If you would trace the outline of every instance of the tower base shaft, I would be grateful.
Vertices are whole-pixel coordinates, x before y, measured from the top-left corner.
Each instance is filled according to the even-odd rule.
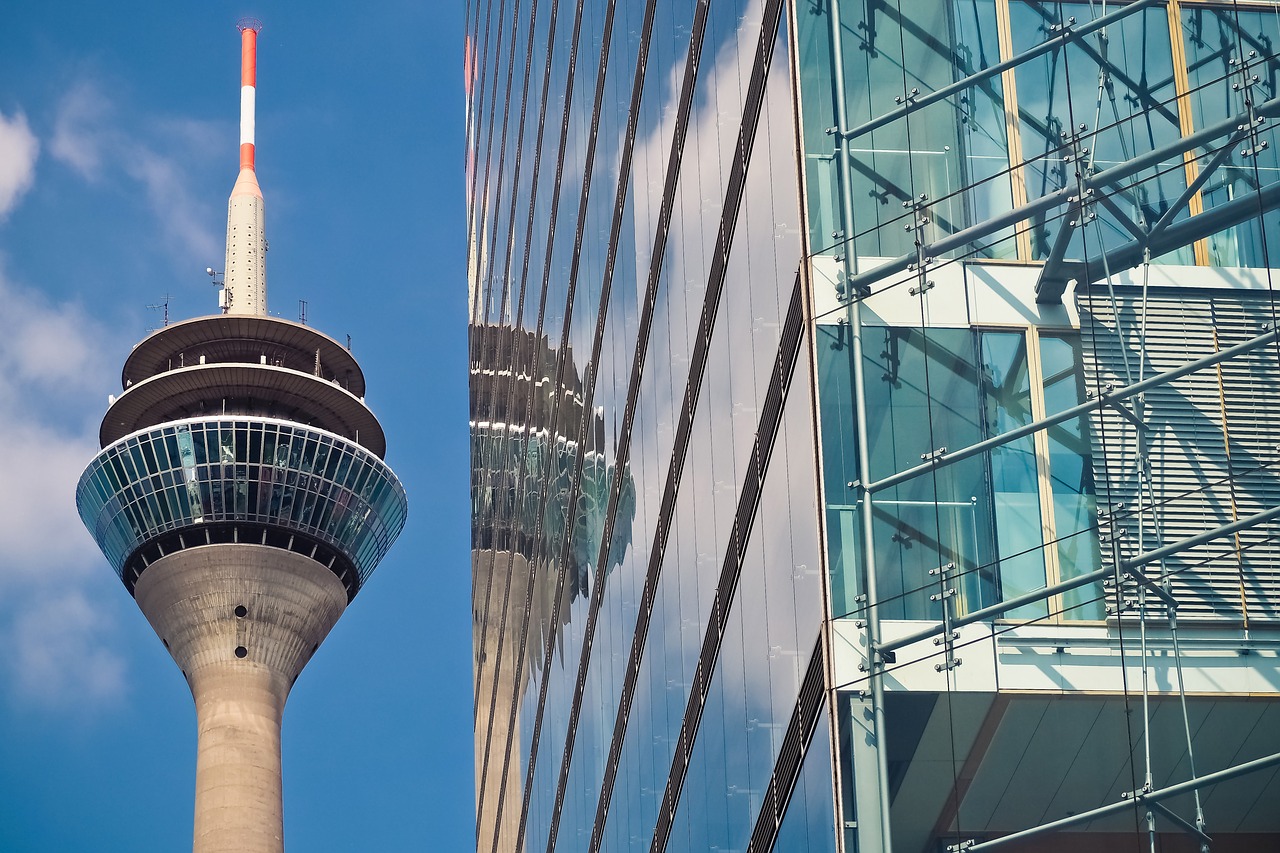
[[[147,566],[134,588],[137,603],[182,670],[195,700],[198,730],[193,853],[280,853],[283,849],[280,730],[283,708],[295,679],[347,606],[347,590],[330,570],[302,555],[268,546],[226,543],[197,547],[171,554]]]

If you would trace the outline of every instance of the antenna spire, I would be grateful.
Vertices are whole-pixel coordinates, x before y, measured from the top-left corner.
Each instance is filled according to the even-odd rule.
[[[255,156],[255,133],[257,37],[262,25],[255,19],[242,19],[237,25],[241,35],[241,73],[240,170],[229,200],[224,287],[221,306],[227,314],[267,315],[265,269],[264,200],[256,177]]]
[[[254,170],[256,85],[257,37],[262,25],[257,19],[247,18],[239,21],[237,26],[241,33],[242,54],[241,59],[241,105],[240,128],[240,169]]]

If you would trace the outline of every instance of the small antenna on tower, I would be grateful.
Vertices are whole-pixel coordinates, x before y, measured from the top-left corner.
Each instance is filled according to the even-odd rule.
[[[215,286],[220,288],[218,295],[218,304],[223,314],[227,313],[230,307],[232,295],[228,293],[225,284],[225,274],[216,270],[211,267],[206,267],[205,273],[211,278],[211,283]]]
[[[149,310],[162,310],[162,314],[163,320],[162,327],[166,327],[169,323],[169,305],[171,297],[167,292],[162,298],[162,303],[150,304],[145,307]],[[150,327],[146,330],[148,333],[156,331],[156,327]]]
[[[305,326],[307,323],[307,310],[308,304],[306,300],[299,299],[299,322]]]

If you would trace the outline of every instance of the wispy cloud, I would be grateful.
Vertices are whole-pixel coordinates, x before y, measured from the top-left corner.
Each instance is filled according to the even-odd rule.
[[[209,123],[190,119],[136,119],[137,123],[127,130],[119,119],[114,102],[92,82],[82,80],[71,87],[59,101],[49,150],[54,159],[66,165],[92,184],[124,177],[131,191],[139,187],[171,251],[186,262],[193,258],[216,258],[221,251],[220,242],[210,224],[218,220],[214,205],[192,191],[192,180],[183,164],[208,157],[212,138],[216,138]]]
[[[105,130],[109,111],[105,100],[95,86],[87,81],[80,81],[64,94],[58,105],[54,123],[54,131],[49,143],[50,152],[54,158],[70,166],[88,180],[96,181],[100,178],[103,162],[103,146],[109,131]]]
[[[52,303],[31,289],[12,282],[0,266],[0,384],[0,514],[0,639],[10,651],[0,664],[10,683],[10,695],[44,705],[80,705],[90,700],[112,700],[123,690],[125,665],[108,643],[114,629],[109,609],[90,605],[93,593],[106,589],[110,578],[95,544],[81,525],[73,501],[79,473],[98,448],[94,439],[101,390],[110,387],[110,371],[97,354],[112,349],[109,332],[75,303]]]
[[[7,645],[13,671],[15,694],[46,706],[73,705],[82,708],[87,704],[116,700],[122,695],[125,681],[124,660],[103,643],[103,638],[111,634],[113,628],[101,607],[94,606],[80,589],[65,589],[53,594],[39,594],[15,616]]]
[[[0,222],[5,219],[34,181],[35,166],[39,151],[39,142],[31,130],[23,113],[18,112],[12,118],[0,113]]]

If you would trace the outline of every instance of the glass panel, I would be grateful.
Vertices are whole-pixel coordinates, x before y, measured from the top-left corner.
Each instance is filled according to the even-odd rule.
[[[930,239],[986,219],[1011,207],[1004,99],[1001,77],[995,75],[878,127],[847,138],[848,186],[853,222],[842,224],[841,171],[832,128],[839,123],[839,105],[832,65],[841,62],[845,86],[844,106],[849,132],[999,62],[995,0],[956,2],[914,0],[886,3],[843,0],[839,4],[838,43],[834,38],[827,4],[814,5],[798,17],[804,140],[812,246],[821,251],[841,251],[849,233],[855,235],[855,254],[861,257],[899,256],[913,251],[916,235],[900,227],[911,218],[903,205],[926,195],[930,205]],[[986,255],[1011,256],[1015,250],[1006,230],[981,251]]]
[[[965,613],[995,602],[996,579],[991,567],[992,546],[986,460],[977,457],[925,474],[877,494],[874,499],[874,535],[879,598],[884,619],[940,619],[940,604],[930,598],[940,591],[938,568],[950,565],[951,576],[964,579],[957,587],[956,613]],[[977,442],[983,434],[974,334],[966,329],[868,328],[865,334],[866,405],[873,480],[919,465],[929,454],[944,448],[958,449]]]
[[[1276,10],[1195,7],[1188,5],[1182,8],[1183,35],[1187,61],[1192,118],[1197,128],[1207,127],[1244,113],[1249,107],[1276,98],[1280,63],[1280,27]],[[1210,175],[1201,193],[1205,210],[1248,196],[1280,178],[1280,142],[1272,128],[1233,146],[1238,152]],[[1210,265],[1258,267],[1275,266],[1268,262],[1265,242],[1280,236],[1280,212],[1272,211],[1207,238]],[[1203,169],[1213,156],[1212,151],[1200,157],[1199,166]]]
[[[1096,173],[1179,139],[1181,133],[1175,93],[1168,15],[1164,7],[1156,5],[1019,65],[1016,70],[1019,126],[1027,165],[1025,177],[1028,198],[1034,199],[1075,184],[1080,166],[1072,151],[1077,147]],[[1095,204],[1087,211],[1086,222],[1096,215],[1097,228],[1075,228],[1067,248],[1068,258],[1083,258],[1100,252],[1102,242],[1110,249],[1134,240],[1122,218],[1138,223],[1155,223],[1187,185],[1181,156],[1174,156],[1128,180],[1123,188],[1107,188],[1114,209]],[[1019,0],[1010,3],[1011,31],[1015,55],[1051,38],[1072,18],[1079,24],[1101,16],[1107,4]],[[1041,213],[1031,230],[1034,257],[1046,258],[1063,223],[1061,208],[1048,214],[1060,218],[1049,223]],[[1192,249],[1189,245],[1164,256],[1169,263],[1193,263]],[[1081,137],[1073,148],[1073,135]]]
[[[1037,466],[1033,436],[1026,436],[996,447],[989,455],[992,496],[992,508],[1002,599],[1008,599],[1044,587],[1046,583]],[[986,436],[996,436],[1032,422],[1031,387],[1026,338],[1022,332],[982,332],[980,336],[983,371],[982,382]],[[1024,619],[1047,615],[1047,602],[1038,602],[1006,613],[1007,618]]]
[[[221,429],[204,429],[205,424],[183,424],[143,435],[105,449],[82,478],[77,491],[81,517],[119,573],[125,560],[146,540],[160,532],[213,520],[259,520],[293,527],[338,547],[353,559],[362,580],[369,574],[399,533],[405,518],[405,493],[389,469],[354,445],[337,445],[331,436],[298,431],[297,437],[323,449],[332,456],[356,457],[357,465],[365,474],[366,488],[374,498],[368,502],[320,477],[298,472],[295,462],[284,455],[287,444],[278,445],[275,465],[246,464],[236,453],[250,454],[250,439],[262,435],[263,423],[226,422]],[[219,459],[212,464],[196,464],[206,433]],[[181,470],[162,468],[158,457],[146,449],[157,447],[180,462]],[[126,461],[129,468],[142,463],[144,468],[126,480]],[[336,534],[338,516],[345,517],[349,523]],[[108,484],[106,472],[117,478]],[[155,462],[147,469],[147,458]]]
[[[1060,580],[1067,580],[1100,568],[1101,560],[1097,530],[1097,515],[1089,423],[1087,417],[1080,417],[1048,429],[1049,461]],[[1046,414],[1051,415],[1083,402],[1085,397],[1079,334],[1047,335],[1041,334],[1040,345]],[[1064,593],[1063,598],[1063,618],[1098,620],[1105,618],[1105,604],[1100,583]]]
[[[835,818],[832,795],[833,777],[829,748],[830,738],[828,713],[824,706],[816,725],[816,729],[804,758],[799,777],[780,824],[773,850],[779,853],[836,853]],[[845,853],[857,853],[856,839],[846,839]]]
[[[855,611],[860,588],[857,567],[860,531],[859,516],[851,486],[858,480],[857,431],[852,389],[853,366],[851,362],[852,349],[847,340],[848,324],[815,326],[817,350],[822,452],[832,616],[841,616]]]

